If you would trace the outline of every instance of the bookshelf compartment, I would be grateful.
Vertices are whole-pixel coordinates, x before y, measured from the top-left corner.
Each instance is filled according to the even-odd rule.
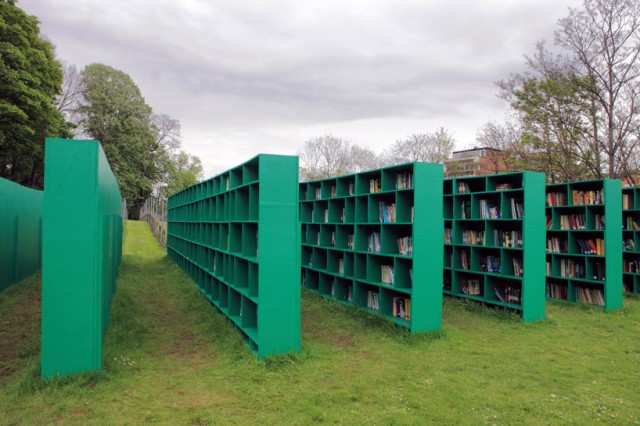
[[[355,207],[355,215],[354,222],[359,223],[369,223],[369,218],[368,203],[369,197],[365,196],[361,196],[354,199]]]
[[[320,272],[318,279],[318,292],[322,295],[327,296],[332,295],[333,283],[333,276],[321,273]]]
[[[404,289],[408,290],[413,288],[413,262],[408,259],[396,258],[394,268],[394,280],[393,287],[400,289]]]
[[[344,223],[354,223],[356,222],[355,217],[356,219],[356,200],[353,198],[346,198],[345,201],[345,212]]]
[[[327,253],[327,272],[334,274],[341,274],[340,270],[344,271],[344,256],[342,251],[330,250]]]
[[[482,178],[481,179],[475,178],[459,178],[454,181],[454,194],[465,194],[473,192],[475,193],[480,192],[486,192],[486,179]]]
[[[511,305],[518,307],[522,305],[522,282],[517,280],[509,279],[501,277],[493,277],[487,277],[485,290],[486,298],[496,303],[503,304],[506,306]]]
[[[514,173],[516,174],[504,175],[491,175],[487,177],[486,188],[487,191],[508,191],[515,190],[523,188],[523,174]]]
[[[585,229],[592,230],[604,230],[606,226],[605,215],[605,211],[604,206],[600,205],[595,205],[591,206],[586,206],[586,225]]]
[[[591,284],[581,284],[583,283],[574,285],[575,297],[575,301],[582,304],[593,305],[604,307],[605,303],[604,296],[604,291],[603,286],[599,285]]]
[[[219,299],[218,303],[219,303],[218,307],[227,315],[227,311],[229,299],[229,293],[228,286],[224,284],[221,283],[220,287],[219,288]]]
[[[335,247],[342,250],[354,250],[354,225],[338,225],[336,228],[336,242]]]
[[[347,253],[343,253],[343,264],[341,269],[339,264],[338,272],[342,275],[349,277],[354,277],[355,255],[352,253],[345,252]]]
[[[257,318],[258,306],[248,298],[243,297],[241,303],[242,303],[241,312],[241,326],[245,329],[249,329],[248,336],[253,336],[253,340],[257,338]]]
[[[367,222],[372,223],[396,223],[396,201],[395,192],[390,193],[384,193],[370,196],[368,199],[368,211]]]
[[[367,270],[367,255],[361,254],[355,254],[353,258],[354,260],[354,278],[359,279],[365,279]]]
[[[258,225],[254,223],[242,223],[242,256],[250,258],[258,258]]]
[[[315,271],[309,269],[305,269],[303,273],[303,280],[305,284],[306,288],[315,291],[319,291],[319,273]]]
[[[381,237],[380,234],[380,225],[356,225],[355,236],[355,251],[375,253],[380,252]]]
[[[471,219],[480,219],[484,220],[495,219],[502,219],[503,211],[501,208],[501,194],[495,193],[484,193],[482,194],[473,194],[471,202]]]
[[[350,280],[339,278],[334,278],[334,295],[336,300],[344,302],[352,302],[353,298],[353,282]]]
[[[381,170],[366,172],[356,175],[356,195],[375,193],[382,191],[381,180]]]
[[[236,288],[243,289],[247,289],[249,284],[248,280],[249,262],[243,259],[235,258],[234,261],[235,265],[234,266],[235,269],[234,274],[234,282],[232,283]]]
[[[333,199],[328,201],[328,223],[344,223],[344,215],[345,203],[344,199]]]
[[[312,222],[312,218],[313,204],[311,203],[300,203],[300,221],[303,223],[308,223]]]
[[[413,250],[412,227],[409,225],[392,225],[388,224],[381,227],[380,240],[380,246],[381,252],[390,254],[406,256],[412,256]]]
[[[454,236],[453,237],[453,243],[461,245],[485,245],[485,221],[470,221],[472,220],[462,223],[456,227]]]
[[[459,296],[467,297],[484,298],[484,284],[485,276],[480,274],[476,274],[456,272],[454,276],[454,282],[452,288],[453,293]]]
[[[460,220],[465,220],[472,219],[472,205],[471,194],[465,194],[461,195],[454,196],[453,207],[453,219]]]
[[[372,311],[380,311],[380,289],[379,287],[356,281],[354,285],[355,294],[354,295],[354,302],[356,306]]]
[[[312,260],[313,268],[324,271],[327,269],[327,250],[319,248],[313,248]]]
[[[258,181],[259,177],[259,166],[258,161],[254,161],[246,162],[243,166],[243,177],[242,184],[245,185],[253,183]]]
[[[476,271],[494,274],[506,273],[504,266],[503,261],[502,251],[498,249],[482,248],[475,247],[471,250],[470,269]]]
[[[243,170],[241,166],[235,168],[230,171],[230,183],[228,189],[233,189],[237,187],[242,185],[243,179]]]
[[[414,223],[414,197],[415,199],[414,191],[397,191],[397,196],[396,221],[399,223]]]
[[[329,179],[321,182],[321,197],[324,199],[335,198],[337,189],[336,184],[336,180],[334,179]]]
[[[232,253],[237,254],[241,253],[242,249],[243,236],[242,235],[242,225],[244,224],[238,223],[231,223],[229,227],[229,252]]]
[[[210,300],[216,305],[219,301],[219,292],[220,284],[219,280],[214,277],[211,280],[210,296]]]
[[[443,267],[446,268],[452,268],[453,260],[453,247],[451,246],[445,246],[444,249],[444,258]]]
[[[314,204],[314,208],[312,212],[312,223],[329,223],[328,205],[328,201],[321,201]]]
[[[392,318],[397,322],[401,323],[405,322],[408,323],[411,319],[411,299],[410,295],[383,288],[380,289],[379,302],[379,307],[382,314]]]
[[[320,226],[318,225],[307,225],[306,228],[306,237],[303,239],[305,240],[307,245],[311,245],[320,246]]]
[[[325,248],[331,248],[335,246],[335,225],[320,225],[320,232],[319,230],[320,239],[319,246]]]
[[[228,288],[228,315],[236,324],[240,324],[241,300],[241,294],[231,288]]]

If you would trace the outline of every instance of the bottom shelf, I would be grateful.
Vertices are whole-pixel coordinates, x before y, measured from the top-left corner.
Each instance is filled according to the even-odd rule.
[[[640,273],[623,273],[623,290],[628,293],[640,294]]]
[[[443,277],[443,293],[453,296],[464,298],[511,309],[522,310],[522,280],[518,277],[511,277],[478,273],[474,273],[470,271],[450,270],[445,270]]]
[[[548,299],[564,301],[571,303],[589,305],[601,307],[605,307],[604,284],[595,282],[554,279],[548,279],[546,283],[546,296]]]
[[[347,305],[357,307],[362,310],[389,320],[402,327],[411,329],[411,295],[405,291],[398,291],[366,282],[344,278],[329,274],[303,268],[302,277],[302,286],[311,292]]]

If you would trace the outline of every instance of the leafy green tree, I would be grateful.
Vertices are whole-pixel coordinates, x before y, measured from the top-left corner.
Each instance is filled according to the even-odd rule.
[[[389,165],[420,161],[432,163],[442,163],[450,157],[455,141],[453,135],[447,130],[441,127],[434,132],[412,134],[401,140],[397,140],[392,146],[386,149],[382,154],[385,163]]]
[[[170,164],[166,172],[165,184],[160,191],[160,195],[165,198],[185,188],[198,182],[202,179],[203,170],[200,158],[194,155],[191,155],[183,151],[180,151],[170,156]]]
[[[139,89],[128,74],[106,65],[100,64],[90,64],[81,72],[83,84],[80,103],[76,110],[82,131],[85,135],[100,141],[121,188],[122,194],[126,199],[131,212],[137,212],[147,197],[151,194],[153,186],[160,178],[159,162],[165,155],[164,151],[158,149],[156,137],[157,133],[151,120],[152,110],[146,103]]]
[[[0,0],[0,176],[25,185],[38,188],[43,187],[44,153],[44,137],[69,137],[69,133],[65,125],[63,117],[53,104],[56,97],[61,92],[62,76],[61,64],[55,59],[53,45],[39,36],[39,23],[36,17],[30,16],[18,7],[13,0]]]

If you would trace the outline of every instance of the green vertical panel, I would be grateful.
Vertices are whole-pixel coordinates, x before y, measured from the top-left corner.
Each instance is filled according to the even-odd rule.
[[[623,289],[622,284],[622,189],[620,180],[604,179],[603,184],[606,222],[604,231],[605,257],[605,272],[606,282],[604,287],[605,303],[604,309],[608,310],[622,308]]]
[[[300,239],[300,228],[298,218],[298,157],[266,155],[262,154],[259,158],[259,225],[258,229],[259,277],[258,331],[259,335],[258,356],[262,357],[281,352],[296,351],[300,349],[300,259],[299,255]]]
[[[534,321],[544,319],[545,315],[545,266],[546,262],[545,239],[546,235],[545,230],[546,226],[545,217],[545,177],[544,173],[524,172],[523,177],[524,196],[523,241],[523,266],[522,303],[522,317],[524,321]]]
[[[22,186],[4,179],[0,179],[0,291],[36,272],[41,266],[41,237],[40,233],[42,214],[43,192]]]
[[[47,139],[45,151],[45,185],[43,231],[42,347],[41,374],[46,377],[101,369],[102,337],[107,323],[109,302],[117,273],[121,250],[119,237],[112,234],[121,232],[121,226],[111,224],[115,216],[121,224],[121,201],[119,189],[98,141],[77,141],[62,139]]]
[[[412,291],[411,332],[432,331],[440,329],[442,324],[442,278],[444,251],[442,240],[444,231],[443,208],[443,165],[437,164],[414,163],[414,213],[413,236],[413,284]]]

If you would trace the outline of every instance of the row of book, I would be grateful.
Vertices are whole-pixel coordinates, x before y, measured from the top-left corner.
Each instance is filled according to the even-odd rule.
[[[410,298],[404,297],[392,297],[392,316],[403,319],[410,322],[411,314],[411,302]]]
[[[413,186],[413,177],[411,172],[405,172],[397,174],[396,181],[396,189],[403,189],[412,188]]]
[[[568,240],[556,237],[552,237],[547,239],[547,246],[546,248],[548,252],[555,253],[568,253]]]
[[[522,199],[511,198],[510,202],[511,206],[512,218],[515,219],[520,219],[524,218],[524,210],[523,203]]]
[[[604,256],[605,249],[604,248],[604,239],[600,238],[593,239],[575,239],[581,254],[595,255]]]
[[[503,286],[496,286],[494,291],[499,300],[504,303],[515,304],[520,305],[522,300],[522,290],[520,286],[505,285]]]
[[[582,279],[586,278],[586,268],[584,263],[577,261],[573,259],[560,259],[560,276],[565,277],[573,278]]]
[[[448,243],[448,244],[452,243],[452,229],[450,228],[445,228],[444,231],[444,243]]]
[[[481,219],[501,219],[501,212],[499,207],[491,200],[481,199],[479,201],[480,213]]]
[[[488,256],[480,258],[480,271],[484,272],[497,273],[501,273],[501,262],[500,257],[496,256]]]
[[[622,196],[622,208],[623,210],[627,210],[634,209],[634,202],[633,197],[631,194],[627,194],[623,193]]]
[[[460,289],[462,294],[474,295],[477,296],[482,294],[482,290],[480,284],[480,280],[476,278],[471,278],[463,277],[460,281]]]
[[[484,231],[479,230],[475,230],[467,229],[462,234],[462,244],[480,245],[485,245],[484,235]]]
[[[494,245],[497,246],[504,247],[521,248],[523,244],[522,231],[518,230],[504,231],[506,230],[499,230],[495,229],[494,232]]]
[[[551,206],[551,207],[568,205],[567,204],[567,198],[565,193],[557,192],[551,192],[546,194],[546,206]]]
[[[383,201],[379,201],[379,219],[381,223],[396,223],[396,212],[395,203],[389,204]]]
[[[623,239],[623,250],[626,251],[635,251],[635,244],[633,238]]]
[[[625,219],[625,229],[628,230],[640,230],[640,226],[636,220],[632,217],[628,215]]]
[[[600,190],[572,190],[573,205],[583,205],[604,204],[604,194],[603,190],[599,189]]]
[[[460,254],[461,268],[467,270],[471,269],[470,268],[470,261],[469,252],[466,250],[461,250]]]
[[[397,239],[398,249],[400,255],[411,256],[413,255],[412,239],[411,235],[406,237],[400,238]]]
[[[546,283],[546,297],[549,298],[561,299],[566,300],[568,293],[568,286],[563,284],[553,283]]]
[[[560,230],[582,230],[586,229],[586,218],[584,214],[572,214],[568,215],[560,215]]]
[[[370,179],[369,182],[369,192],[372,193],[382,192],[381,180],[378,178],[374,179]]]
[[[586,287],[576,287],[576,300],[588,304],[592,304],[600,306],[604,306],[604,300],[603,291],[599,289],[592,288]]]

